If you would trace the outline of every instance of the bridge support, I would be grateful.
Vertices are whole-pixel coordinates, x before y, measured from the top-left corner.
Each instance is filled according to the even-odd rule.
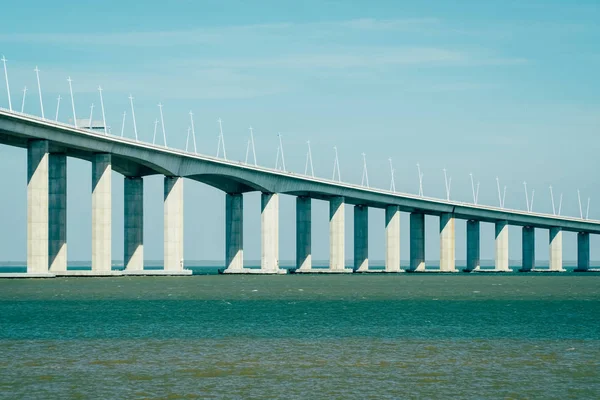
[[[49,154],[49,233],[48,231],[49,268],[50,272],[66,272],[67,268],[67,167],[67,158],[65,154]]]
[[[590,237],[589,233],[583,232],[579,232],[577,235],[577,252],[578,256],[577,261],[577,267],[574,272],[585,272],[590,271]]]
[[[421,272],[425,271],[425,214],[414,212],[410,214],[410,267],[409,272]]]
[[[564,272],[563,266],[562,253],[562,232],[561,228],[557,227],[551,227],[549,234],[549,271],[556,272]]]
[[[497,221],[495,224],[495,267],[494,272],[509,272],[513,271],[509,268],[509,258],[508,235],[508,221]]]
[[[226,208],[225,212],[226,224],[225,234],[226,238],[225,259],[225,269],[224,273],[244,273],[243,246],[243,194],[228,194],[226,196]]]
[[[171,275],[188,275],[193,272],[184,269],[184,244],[183,240],[184,232],[184,215],[183,192],[183,177],[164,176],[164,273]]]
[[[142,272],[144,269],[143,232],[144,205],[143,207],[144,193],[143,177],[124,177],[124,262],[125,272]]]
[[[299,272],[310,272],[312,268],[312,253],[311,248],[312,240],[311,236],[312,228],[312,218],[311,214],[312,208],[312,200],[308,197],[296,197],[296,270]]]
[[[267,274],[271,274],[286,273],[287,271],[279,268],[279,195],[275,193],[261,193],[261,264],[260,273]]]
[[[385,272],[397,273],[402,272],[400,266],[400,213],[399,206],[394,205],[386,206],[385,215],[386,254],[385,263]]]
[[[455,265],[455,221],[454,214],[450,213],[442,213],[440,216],[440,272],[457,272]]]
[[[368,246],[368,212],[369,210],[367,206],[357,205],[354,208],[354,272],[369,272]]]
[[[92,162],[92,275],[110,275],[112,270],[111,243],[111,222],[112,214],[111,191],[111,184],[112,162],[110,154],[94,154]]]
[[[345,268],[345,214],[344,197],[334,197],[329,200],[329,217],[330,227],[329,231],[330,241],[330,255],[329,272],[340,273],[347,272],[351,272],[354,270]]]
[[[467,272],[478,271],[480,268],[480,222],[476,220],[468,220],[466,225],[467,229],[467,247],[466,256],[467,254],[466,267],[463,272]]]
[[[535,227],[526,226],[522,228],[522,268],[518,271],[523,272],[532,272],[535,268]]]
[[[48,141],[42,140],[37,140],[28,142],[27,163],[27,276],[34,277],[48,277],[55,276],[48,271],[48,257],[49,253],[48,242],[48,235],[49,231],[48,218],[49,210],[48,197],[49,175],[48,168],[49,166]]]

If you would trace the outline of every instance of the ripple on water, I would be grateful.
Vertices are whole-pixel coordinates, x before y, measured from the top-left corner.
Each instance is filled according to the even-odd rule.
[[[413,276],[384,279],[378,276],[318,277],[195,277],[183,279],[97,279],[0,283],[0,397],[11,398],[343,398],[600,398],[600,287],[596,277],[438,277]]]

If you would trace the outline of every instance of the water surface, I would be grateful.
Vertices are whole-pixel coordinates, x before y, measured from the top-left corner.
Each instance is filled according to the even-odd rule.
[[[597,274],[527,275],[402,275],[129,277],[107,278],[67,278],[43,280],[0,280],[0,398],[452,398],[600,398],[600,278]]]

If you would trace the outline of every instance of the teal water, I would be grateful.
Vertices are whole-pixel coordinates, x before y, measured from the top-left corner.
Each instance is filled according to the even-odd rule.
[[[205,266],[186,263],[185,268],[191,270],[194,275],[217,275],[219,270],[225,269],[225,266]],[[0,273],[27,273],[27,268],[24,263],[14,264],[8,265],[0,265]],[[91,270],[89,263],[86,265],[68,265],[68,270]],[[151,265],[145,265],[143,269],[150,270],[161,270],[164,266],[154,263]],[[435,263],[427,261],[427,270],[432,271],[439,270],[439,263]],[[576,268],[576,264],[564,263],[563,266],[566,272],[572,273]],[[519,270],[521,267],[520,263],[509,267],[512,271],[507,274],[520,274]],[[369,270],[385,270],[384,264],[374,266],[372,262],[369,266]],[[549,269],[548,264],[543,262],[536,262],[536,269]],[[494,264],[482,264],[481,268],[485,270],[494,270]],[[112,269],[117,271],[124,270],[123,265],[113,265]],[[328,265],[323,265],[315,266],[313,262],[313,269],[326,269]],[[261,265],[245,265],[245,268],[250,268],[259,269]],[[467,266],[458,264],[456,266],[457,270],[461,271]],[[591,269],[596,270],[600,269],[600,265],[590,265]],[[409,269],[409,265],[402,264],[401,267],[404,271]],[[296,268],[291,266],[282,266],[281,268],[290,270]],[[353,268],[353,265],[346,265],[346,268]]]
[[[600,275],[559,274],[555,275],[437,275],[235,276],[68,278],[41,280],[0,280],[0,398],[105,398],[284,398],[289,399],[312,398],[600,398]]]

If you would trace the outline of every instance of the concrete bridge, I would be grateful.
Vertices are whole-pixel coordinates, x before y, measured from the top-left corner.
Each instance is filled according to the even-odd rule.
[[[578,255],[577,270],[588,271],[590,262],[589,235],[600,233],[600,221],[529,212],[443,200],[371,188],[251,165],[135,141],[11,111],[0,109],[0,144],[27,148],[27,274],[2,274],[3,276],[50,277],[64,275],[104,275],[137,274],[186,275],[192,272],[183,268],[183,178],[202,182],[226,192],[226,230],[225,273],[286,273],[279,266],[278,248],[279,194],[296,195],[296,273],[326,272],[330,273],[369,272],[368,257],[368,208],[385,208],[385,272],[394,273],[403,272],[400,267],[400,212],[410,212],[410,267],[406,272],[425,272],[425,215],[438,216],[440,221],[440,272],[455,272],[455,218],[467,220],[467,272],[480,270],[480,222],[495,223],[495,272],[508,272],[508,225],[522,226],[523,271],[535,271],[535,228],[549,230],[549,271],[562,271],[562,231],[577,232]],[[66,208],[67,160],[70,156],[92,162],[92,271],[67,271]],[[143,271],[143,177],[157,174],[164,175],[164,271]],[[243,194],[255,191],[261,191],[261,269],[249,269],[243,267]],[[324,200],[330,203],[330,263],[328,269],[313,269],[311,263],[311,198]],[[113,170],[124,176],[124,271],[111,271],[111,174]],[[347,269],[344,263],[344,209],[346,205],[354,206],[354,267]]]

